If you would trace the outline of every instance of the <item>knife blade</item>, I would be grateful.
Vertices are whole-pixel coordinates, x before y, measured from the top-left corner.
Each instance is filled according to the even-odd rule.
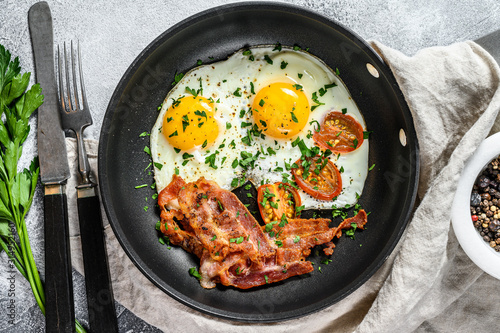
[[[496,31],[484,36],[477,39],[474,41],[478,44],[491,54],[492,56],[497,62],[500,66],[500,30],[496,30]]]
[[[54,62],[52,16],[47,2],[38,2],[31,7],[28,13],[28,21],[34,57],[36,81],[41,85],[44,98],[44,102],[38,109],[38,147],[41,181],[44,186],[45,289],[46,321],[46,332],[75,332],[73,288],[72,282],[66,194],[65,185],[70,173],[63,130],[61,125],[57,99],[57,89],[54,70]]]

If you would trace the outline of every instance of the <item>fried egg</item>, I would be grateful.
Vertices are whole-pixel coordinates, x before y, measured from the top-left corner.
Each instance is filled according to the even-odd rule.
[[[196,67],[184,75],[167,94],[151,133],[150,140],[151,152],[155,168],[155,179],[158,192],[169,184],[174,174],[178,174],[187,182],[195,181],[201,176],[214,181],[223,188],[230,190],[249,180],[257,187],[262,184],[294,179],[290,174],[290,168],[301,156],[300,146],[314,147],[313,135],[329,112],[336,110],[350,115],[366,130],[366,126],[361,113],[338,75],[321,60],[305,51],[276,45],[254,47],[238,51],[223,61]],[[333,201],[317,200],[300,190],[303,205],[307,208],[328,208],[353,205],[361,195],[368,170],[368,140],[365,139],[360,147],[350,153],[334,154],[329,157],[341,172],[343,188],[341,194]],[[297,145],[300,140],[303,144]]]

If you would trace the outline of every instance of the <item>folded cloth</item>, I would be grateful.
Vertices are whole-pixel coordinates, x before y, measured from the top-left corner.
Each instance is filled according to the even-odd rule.
[[[391,68],[404,94],[413,115],[420,145],[421,163],[421,177],[418,191],[419,203],[403,237],[387,261],[367,282],[342,301],[318,312],[298,319],[272,324],[246,324],[214,318],[191,309],[172,299],[151,283],[134,265],[122,249],[106,221],[106,240],[115,299],[145,321],[167,332],[180,329],[184,332],[194,332],[202,329],[211,332],[225,332],[236,329],[241,332],[377,332],[468,332],[489,331],[498,325],[498,296],[489,297],[489,293],[500,290],[500,282],[484,273],[470,261],[459,245],[451,227],[450,219],[452,200],[462,168],[477,146],[490,132],[500,108],[499,67],[490,55],[474,42],[464,42],[449,46],[424,49],[412,57],[408,57],[377,42],[371,42],[374,48]],[[71,243],[73,266],[83,274],[76,206],[69,204]],[[68,153],[75,175],[77,168],[75,140],[68,139]],[[97,142],[89,140],[87,149],[92,167],[96,171]],[[71,196],[67,202],[77,202]]]

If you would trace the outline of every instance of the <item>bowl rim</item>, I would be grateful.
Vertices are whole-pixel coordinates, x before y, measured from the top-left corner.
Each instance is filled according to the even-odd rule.
[[[491,248],[488,243],[484,241],[474,226],[470,217],[470,197],[474,183],[481,172],[492,160],[500,155],[500,131],[483,140],[474,153],[466,162],[466,164],[461,174],[452,206],[452,224],[457,238],[461,246],[468,256],[477,266],[490,275],[500,280],[500,253]]]

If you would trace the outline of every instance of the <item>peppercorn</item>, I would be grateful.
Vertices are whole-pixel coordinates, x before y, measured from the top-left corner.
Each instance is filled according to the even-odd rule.
[[[491,248],[500,253],[500,156],[499,156],[491,161],[478,177],[472,188],[470,200],[470,207],[471,221],[485,242],[487,242]]]
[[[471,195],[471,205],[474,206],[479,206],[479,205],[481,202],[481,197],[477,192],[473,192]]]

